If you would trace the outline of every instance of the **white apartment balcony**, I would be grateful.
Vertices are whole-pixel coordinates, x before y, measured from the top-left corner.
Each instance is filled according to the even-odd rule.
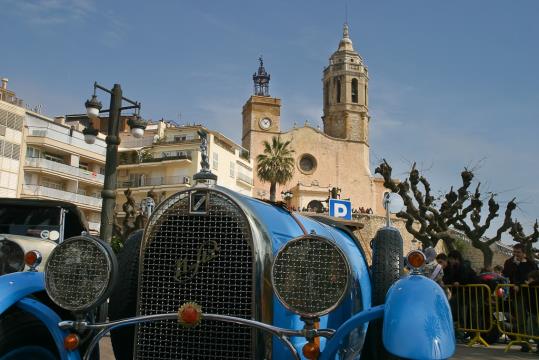
[[[252,187],[253,185],[253,179],[252,177],[247,175],[240,172],[238,172],[237,177],[237,181],[240,181]]]
[[[99,233],[100,229],[100,223],[94,222],[92,222],[88,221],[89,230],[92,232],[94,232]]]
[[[29,198],[44,198],[64,201],[76,204],[82,208],[101,211],[102,199],[57,189],[37,185],[25,184],[22,189],[22,197]]]
[[[29,170],[31,168],[46,172],[55,174],[59,176],[66,175],[76,178],[76,180],[81,181],[85,181],[98,184],[103,186],[104,179],[104,175],[96,173],[76,167],[49,160],[42,158],[26,158],[25,165],[25,170]]]
[[[118,181],[117,185],[118,189],[147,187],[151,188],[172,187],[180,187],[182,188],[190,185],[190,178],[187,176],[169,176],[165,177],[144,177],[134,180]]]
[[[65,152],[74,151],[78,148],[96,154],[97,157],[104,157],[106,154],[106,143],[100,139],[93,144],[87,144],[84,140],[82,133],[76,132],[69,133],[69,129],[54,124],[50,124],[46,127],[30,126],[28,128],[27,144],[35,144],[43,146],[49,146],[56,147],[61,146],[57,143],[59,142],[66,145]]]

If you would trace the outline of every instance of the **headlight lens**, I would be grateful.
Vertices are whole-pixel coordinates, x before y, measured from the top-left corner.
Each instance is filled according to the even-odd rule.
[[[24,252],[22,248],[16,243],[7,239],[2,237],[0,240],[0,275],[2,275],[20,271],[24,270]]]
[[[350,267],[345,255],[335,244],[321,237],[311,236],[306,236],[289,241],[278,253],[275,258],[272,269],[272,280],[275,293],[280,300],[288,309],[305,317],[315,317],[325,315],[339,305],[346,293],[348,287],[350,275]]]
[[[99,239],[87,236],[79,236],[70,238],[59,245],[50,253],[45,269],[45,284],[47,293],[54,302],[61,307],[76,312],[88,310],[98,305],[107,298],[113,285],[117,268],[116,259],[110,247]]]

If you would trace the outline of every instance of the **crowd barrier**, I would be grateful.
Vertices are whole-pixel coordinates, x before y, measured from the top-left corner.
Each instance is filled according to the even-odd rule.
[[[539,342],[539,286],[531,286],[525,285],[517,286],[510,284],[500,284],[493,289],[483,284],[470,284],[472,285],[445,286],[447,291],[455,325],[457,331],[471,335],[469,346],[479,343],[486,346],[495,341],[504,333],[510,341],[504,351],[508,351],[512,345],[528,343],[532,338],[536,343]]]
[[[508,336],[511,340],[506,347],[507,352],[512,345],[527,343],[532,338],[536,343],[539,339],[539,287],[525,285],[517,286],[510,284],[502,284],[497,286],[495,290],[496,316],[498,330]]]
[[[455,326],[460,332],[472,334],[471,339],[468,344],[470,346],[479,343],[488,347],[488,343],[484,338],[484,334],[490,333],[494,328],[493,313],[493,305],[491,293],[492,291],[487,285],[481,284],[470,285],[446,286]]]

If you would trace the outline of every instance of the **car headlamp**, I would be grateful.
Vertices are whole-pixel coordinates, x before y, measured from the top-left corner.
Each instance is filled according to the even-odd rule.
[[[20,271],[24,270],[24,252],[22,248],[18,244],[3,237],[0,237],[0,275],[2,275]]]
[[[59,306],[65,309],[76,312],[82,312],[93,308],[106,300],[113,286],[117,270],[116,258],[110,246],[98,238],[87,236],[77,236],[68,239],[54,248],[49,257],[45,269],[45,284],[46,290],[51,299]]]
[[[281,248],[275,257],[272,268],[272,280],[274,291],[279,299],[287,309],[307,318],[313,318],[327,314],[339,305],[345,296],[350,280],[350,266],[345,255],[337,245],[325,238],[310,235],[291,240]]]

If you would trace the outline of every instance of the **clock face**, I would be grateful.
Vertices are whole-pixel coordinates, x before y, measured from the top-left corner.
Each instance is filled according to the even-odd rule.
[[[260,127],[265,130],[269,129],[270,128],[272,123],[270,118],[265,117],[267,118],[262,118],[259,123]]]

